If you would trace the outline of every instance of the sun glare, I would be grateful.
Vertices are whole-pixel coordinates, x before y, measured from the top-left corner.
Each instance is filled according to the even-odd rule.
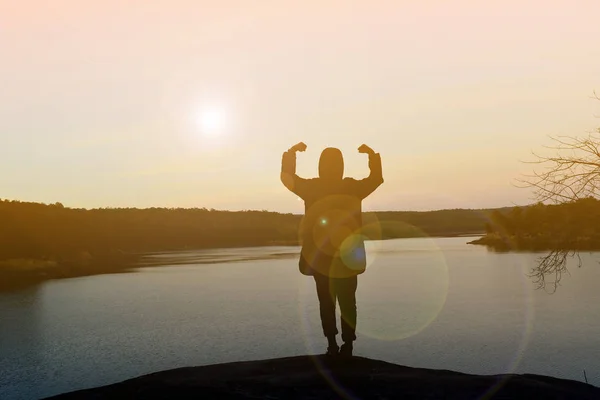
[[[222,134],[226,126],[226,116],[224,110],[217,108],[211,108],[202,110],[199,116],[199,123],[202,133],[209,135],[218,135]]]

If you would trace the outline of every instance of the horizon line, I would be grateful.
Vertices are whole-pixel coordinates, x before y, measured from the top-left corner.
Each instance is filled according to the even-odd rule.
[[[26,201],[14,199],[0,198],[0,202],[11,202],[49,206],[53,206],[60,205],[62,208],[76,210],[85,210],[89,211],[98,210],[132,210],[150,210],[154,209],[173,210],[205,210],[213,212],[260,212],[282,214],[303,215],[303,213],[286,212],[263,209],[240,209],[236,210],[218,209],[210,207],[173,207],[163,206],[135,207],[119,206],[115,207],[111,206],[86,208],[87,207],[74,207],[66,206],[61,202],[48,203],[32,201]],[[521,206],[515,205],[511,205],[495,207],[467,208],[445,208],[426,210],[363,210],[363,213],[407,212],[420,213],[448,211],[485,211],[518,207],[526,207],[535,203]]]

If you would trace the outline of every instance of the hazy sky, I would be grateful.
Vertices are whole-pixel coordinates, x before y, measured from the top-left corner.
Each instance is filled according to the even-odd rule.
[[[338,146],[345,154],[348,175],[360,178],[368,174],[367,159],[355,149],[364,142],[382,154],[385,182],[365,203],[367,209],[421,210],[462,207],[490,207],[528,203],[531,193],[513,187],[514,179],[531,168],[518,160],[529,159],[529,152],[548,143],[547,135],[583,135],[600,125],[600,102],[589,99],[595,90],[600,91],[600,1],[491,1],[468,0],[376,1],[87,1],[0,1],[0,198],[62,203],[74,207],[159,206],[302,211],[301,204],[279,181],[281,153],[299,140],[307,143],[309,149],[298,157],[298,173],[307,177],[316,175],[319,152],[326,146]],[[211,110],[222,110],[222,128],[207,132],[199,122]]]

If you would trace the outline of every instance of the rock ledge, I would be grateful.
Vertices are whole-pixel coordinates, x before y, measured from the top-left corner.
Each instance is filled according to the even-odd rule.
[[[471,375],[450,371],[413,368],[360,357],[345,360],[328,358],[323,356],[300,356],[286,358],[182,368],[154,373],[111,385],[54,396],[53,400],[106,399],[342,399],[483,399],[600,399],[600,388],[580,382],[535,375],[501,375],[489,376]]]

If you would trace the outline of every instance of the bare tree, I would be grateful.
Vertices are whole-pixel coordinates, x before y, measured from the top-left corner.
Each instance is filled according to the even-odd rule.
[[[518,180],[520,186],[532,189],[536,200],[540,202],[550,202],[556,204],[566,203],[589,197],[597,197],[600,192],[600,128],[586,137],[573,137],[569,136],[551,137],[553,145],[544,147],[554,153],[550,155],[543,155],[533,152],[535,160],[526,162],[535,165],[533,173],[524,176]],[[530,275],[539,288],[546,288],[546,284],[550,283],[555,291],[563,274],[568,273],[567,266],[568,258],[578,257],[578,268],[582,266],[581,258],[578,250],[569,248],[553,248],[546,256],[538,258],[538,265],[532,269]],[[547,282],[548,276],[554,276],[553,282]],[[594,91],[594,98],[600,101],[599,97]]]
[[[531,269],[529,276],[532,278],[538,289],[548,289],[549,286],[552,293],[556,291],[560,283],[561,278],[563,274],[568,273],[567,266],[568,257],[572,258],[577,257],[578,267],[581,267],[582,263],[580,255],[577,250],[557,249],[553,249],[546,255],[538,259],[538,265]],[[547,276],[554,276],[553,281],[547,281]]]
[[[533,188],[536,200],[543,202],[550,201],[557,204],[576,200],[588,197],[596,197],[600,189],[600,129],[595,133],[591,133],[586,137],[581,138],[573,137],[550,137],[554,144],[553,146],[545,146],[546,149],[552,150],[556,153],[549,156],[533,153],[535,160],[526,162],[540,167],[518,181],[525,187]]]

